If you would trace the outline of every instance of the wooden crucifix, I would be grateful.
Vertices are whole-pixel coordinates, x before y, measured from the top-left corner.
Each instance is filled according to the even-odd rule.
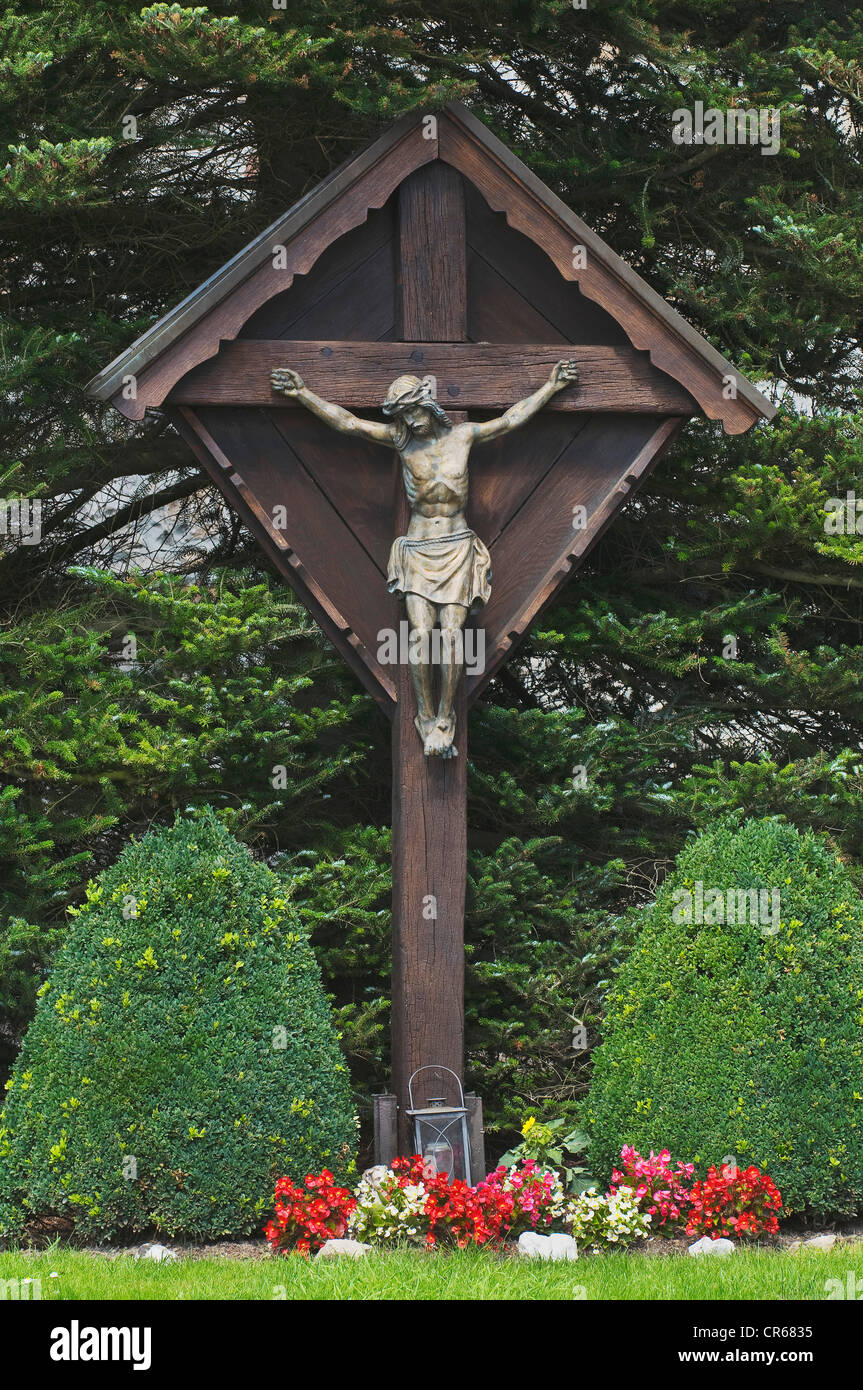
[[[464,918],[467,842],[467,710],[645,477],[687,418],[701,411],[734,434],[775,413],[772,405],[629,268],[464,107],[454,102],[440,112],[406,116],[308,195],[96,377],[88,389],[135,420],[152,407],[166,410],[200,462],[392,722],[393,794],[392,1067],[401,1152],[408,1151],[407,1082],[414,1070],[433,1063],[464,1075]],[[384,633],[427,629],[431,623],[483,637],[484,659],[456,672],[442,659],[436,694],[431,671],[385,655]]]
[[[490,596],[491,559],[488,550],[467,524],[468,458],[473,445],[501,437],[527,422],[561,390],[577,381],[577,363],[561,359],[540,388],[495,419],[477,423],[464,420],[454,425],[436,400],[434,378],[403,375],[391,384],[381,408],[385,415],[397,417],[393,426],[366,420],[321,397],[307,387],[297,371],[277,368],[271,375],[273,389],[292,397],[339,434],[364,438],[399,452],[411,517],[407,533],[395,540],[388,565],[388,589],[406,602],[410,632],[408,649],[417,707],[414,722],[426,755],[447,759],[457,756],[455,703],[464,667],[464,628],[469,613],[486,605]],[[436,700],[434,689],[434,664],[440,665],[440,695]],[[431,637],[437,628],[441,634],[437,664]]]

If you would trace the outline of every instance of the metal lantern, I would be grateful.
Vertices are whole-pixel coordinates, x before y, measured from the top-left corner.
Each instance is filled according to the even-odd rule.
[[[463,1089],[458,1076],[449,1068],[438,1066],[425,1066],[414,1072],[408,1083],[409,1101],[408,1113],[414,1124],[414,1151],[422,1156],[429,1169],[471,1183],[469,1139]],[[417,1104],[414,1098],[415,1089],[421,1103]],[[457,1096],[457,1103],[452,1103],[452,1095]]]

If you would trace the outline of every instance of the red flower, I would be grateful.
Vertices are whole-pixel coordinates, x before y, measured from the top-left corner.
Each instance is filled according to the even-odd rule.
[[[730,1231],[740,1236],[776,1233],[780,1226],[774,1213],[782,1206],[781,1195],[769,1175],[761,1173],[753,1164],[743,1172],[729,1167],[720,1170],[711,1166],[704,1181],[696,1182],[692,1190],[692,1206],[687,1226],[687,1234],[723,1235]]]
[[[297,1187],[289,1177],[280,1177],[276,1183],[275,1220],[270,1220],[265,1229],[267,1239],[273,1249],[286,1253],[291,1250],[307,1256],[312,1248],[318,1249],[327,1239],[344,1237],[348,1220],[357,1203],[348,1189],[335,1186],[333,1174],[326,1169],[318,1174],[306,1174],[303,1187]]]

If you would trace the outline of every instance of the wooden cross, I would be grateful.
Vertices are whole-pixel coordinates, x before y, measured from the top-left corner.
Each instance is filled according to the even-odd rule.
[[[167,409],[192,451],[392,721],[393,839],[392,1060],[402,1151],[410,1146],[405,1115],[408,1077],[432,1062],[464,1073],[463,934],[466,874],[467,709],[603,532],[688,417],[702,409],[736,433],[774,409],[462,107],[454,103],[434,119],[432,138],[422,113],[404,119],[244,251],[91,383],[91,391],[137,419],[154,404]],[[398,462],[364,441],[340,439],[270,387],[272,369],[294,367],[315,393],[376,418],[389,383],[404,373],[435,376],[439,401],[456,421],[470,412],[499,412],[537,388],[562,355],[578,360],[580,379],[521,431],[471,452],[469,523],[492,552],[492,601],[478,619],[485,630],[485,665],[463,681],[457,702],[457,759],[426,759],[414,726],[415,703],[408,665],[382,665],[379,634],[405,620],[384,584],[391,540],[406,530],[409,513]],[[124,398],[122,382],[130,376],[135,390]]]

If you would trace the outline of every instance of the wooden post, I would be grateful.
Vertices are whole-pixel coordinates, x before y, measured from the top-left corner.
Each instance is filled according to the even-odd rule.
[[[412,1072],[423,1065],[443,1064],[463,1076],[464,915],[466,868],[467,711],[464,680],[456,702],[458,758],[446,760],[425,757],[414,723],[416,704],[408,665],[397,667],[397,699],[392,738],[393,796],[392,876],[393,880],[392,1045],[394,1091],[398,1100],[399,1151],[410,1152],[412,1143],[407,1115],[407,1083]],[[459,173],[437,161],[415,172],[400,188],[400,276],[401,336],[404,341],[463,341],[466,337],[466,285],[463,189]],[[403,534],[410,516],[398,465],[396,485],[396,535]],[[421,359],[414,370],[423,375]]]
[[[395,1094],[374,1094],[373,1099],[374,1127],[374,1165],[389,1166],[398,1154],[397,1121],[397,1106]]]
[[[486,1177],[483,1110],[481,1097],[472,1092],[466,1092],[465,1097],[465,1104],[467,1108],[467,1124],[468,1130],[472,1181],[474,1185]]]
[[[447,760],[426,759],[414,725],[410,673],[400,671],[399,700],[393,731],[393,839],[392,846],[393,908],[392,1017],[393,1087],[398,1100],[400,1152],[408,1152],[410,1126],[406,1116],[408,1079],[419,1066],[441,1064],[463,1075],[463,1033],[464,915],[466,868],[466,740],[462,732],[467,716],[463,689],[457,707],[459,757]]]

